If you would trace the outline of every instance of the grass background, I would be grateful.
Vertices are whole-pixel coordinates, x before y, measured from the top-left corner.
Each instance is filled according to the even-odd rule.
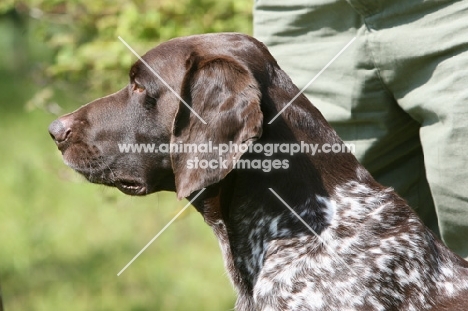
[[[57,117],[44,109],[30,109],[29,100],[55,82],[55,91],[50,100],[64,113],[71,111],[94,98],[95,93],[87,92],[86,85],[78,82],[57,84],[57,81],[38,81],[34,73],[42,70],[38,62],[54,62],[53,54],[44,43],[27,33],[19,33],[28,52],[17,50],[18,33],[8,19],[0,18],[0,120],[0,282],[5,310],[88,310],[92,311],[105,310],[230,310],[234,307],[235,296],[225,272],[218,244],[210,229],[193,207],[185,211],[120,277],[116,275],[188,201],[176,201],[175,194],[164,192],[140,198],[126,196],[114,189],[90,184],[63,164],[61,155],[47,133],[47,126]]]

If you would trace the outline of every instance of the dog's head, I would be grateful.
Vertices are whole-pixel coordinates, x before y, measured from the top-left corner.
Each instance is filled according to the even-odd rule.
[[[65,163],[86,177],[89,181],[116,187],[124,193],[132,195],[142,195],[162,190],[177,191],[179,198],[186,197],[197,190],[220,181],[233,169],[233,158],[239,159],[243,150],[232,150],[220,156],[216,147],[206,152],[175,152],[174,145],[209,144],[215,147],[219,144],[231,142],[240,145],[256,140],[262,133],[261,91],[251,67],[272,59],[264,47],[253,38],[237,34],[217,34],[187,37],[171,40],[151,50],[133,65],[129,72],[130,83],[116,93],[96,100],[52,122],[48,130],[63,155]],[[225,162],[216,168],[188,167],[188,161],[196,159],[209,161],[213,160]],[[246,59],[254,59],[254,65]]]

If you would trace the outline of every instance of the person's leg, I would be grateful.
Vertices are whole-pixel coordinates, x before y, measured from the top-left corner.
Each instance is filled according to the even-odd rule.
[[[400,108],[392,95],[380,79],[379,72],[374,66],[373,58],[368,46],[366,28],[360,15],[344,1],[317,1],[317,6],[311,1],[256,0],[254,12],[254,36],[267,45],[281,67],[290,75],[297,86],[301,89],[356,35],[357,40],[304,92],[324,115],[345,141],[356,145],[356,156],[378,181],[387,186],[391,186],[408,201],[433,231],[438,232],[437,221],[430,192],[425,176],[423,155],[418,135],[419,124]]]
[[[468,41],[466,36],[468,29],[468,1],[449,1],[383,0],[380,5],[381,11],[366,18],[368,43],[383,81],[394,95],[400,106],[421,124],[420,137],[422,143],[427,176],[436,207],[442,239],[452,249],[464,257],[468,256],[468,147],[466,143],[468,139]]]

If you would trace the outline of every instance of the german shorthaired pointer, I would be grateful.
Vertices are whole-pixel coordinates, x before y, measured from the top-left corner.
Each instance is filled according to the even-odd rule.
[[[292,310],[468,310],[468,263],[445,247],[421,222],[405,201],[392,190],[379,185],[349,152],[280,154],[269,155],[235,147],[220,156],[214,147],[211,152],[119,152],[118,143],[171,144],[211,144],[216,148],[226,143],[254,145],[305,143],[323,146],[343,143],[316,108],[301,94],[273,123],[267,124],[300,91],[279,67],[264,45],[251,37],[239,34],[207,34],[174,39],[152,49],[133,65],[130,71],[130,83],[118,92],[96,100],[70,114],[61,117],[50,125],[49,132],[63,155],[65,163],[92,182],[116,187],[128,195],[143,195],[162,190],[176,191],[178,198],[193,199],[200,189],[207,188],[193,203],[213,230],[219,240],[228,273],[238,293],[236,311]],[[234,168],[236,159],[252,161],[287,160],[288,166],[270,170]],[[209,161],[219,160],[224,163],[215,168],[188,167],[187,163],[195,158]],[[297,215],[288,209],[289,205]]]

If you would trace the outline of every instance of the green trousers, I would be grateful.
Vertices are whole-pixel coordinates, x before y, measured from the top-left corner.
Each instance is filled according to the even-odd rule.
[[[438,234],[449,247],[465,258],[468,254],[468,1],[428,0],[256,0],[254,8],[254,36],[267,45],[281,67],[289,74],[300,90],[356,36],[355,40],[304,92],[346,142],[355,144],[357,157],[380,183],[394,188],[412,207],[429,227]]]

